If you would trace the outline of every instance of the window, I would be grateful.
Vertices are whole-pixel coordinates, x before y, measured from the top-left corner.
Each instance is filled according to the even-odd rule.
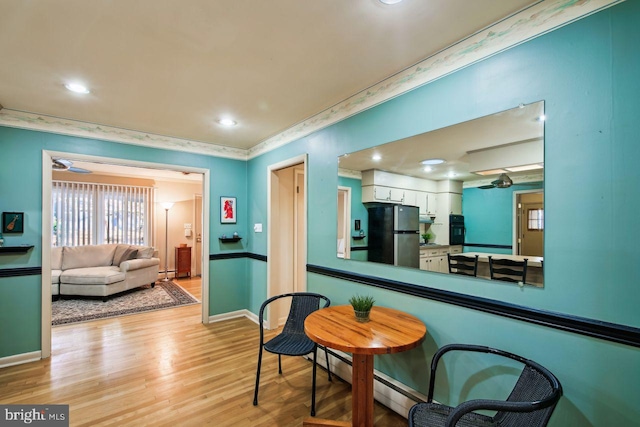
[[[532,231],[536,230],[540,230],[540,231],[544,230],[544,209],[529,209],[527,217],[528,226],[528,230]]]
[[[152,246],[153,201],[154,187],[146,187],[57,181],[53,181],[52,190],[52,240],[53,246],[72,246],[111,243],[119,243]]]

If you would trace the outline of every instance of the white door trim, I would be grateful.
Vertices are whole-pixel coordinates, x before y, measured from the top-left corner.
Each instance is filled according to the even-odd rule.
[[[308,169],[307,171],[308,157],[307,153],[278,162],[267,167],[267,259],[267,291],[266,300],[274,295],[272,276],[273,272],[271,268],[272,264],[271,260],[275,258],[275,250],[272,250],[273,241],[272,236],[272,228],[273,224],[272,217],[272,187],[273,173],[278,170],[300,164],[303,164],[304,174],[305,192],[304,194],[305,218],[308,204]],[[267,329],[272,329],[272,324],[277,326],[277,319],[272,319],[270,310],[267,310],[266,320],[264,324]],[[299,255],[305,259],[298,260],[299,263],[303,262],[306,266],[307,254],[306,244]]]
[[[518,243],[518,229],[517,229],[518,199],[519,195],[530,193],[544,193],[544,188],[538,188],[540,189],[524,190],[513,191],[512,212],[512,255],[517,255],[519,246]]]
[[[351,235],[351,187],[345,186],[338,186],[338,196],[339,198],[340,192],[344,193],[344,208],[342,212],[338,212],[338,215],[343,215],[343,225],[344,247],[344,259],[350,259]]]

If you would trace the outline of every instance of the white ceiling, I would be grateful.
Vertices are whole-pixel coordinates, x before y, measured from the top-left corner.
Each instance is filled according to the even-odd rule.
[[[246,149],[428,57],[459,40],[537,1],[527,0],[406,0],[396,5],[385,5],[376,0],[233,0],[228,2],[208,0],[91,0],[40,1],[30,0],[0,0],[0,104],[5,108]],[[68,82],[82,82],[92,90],[88,95],[73,94],[63,87]],[[239,122],[234,128],[222,128],[215,120],[228,115]]]
[[[353,171],[360,171],[375,169],[432,180],[441,180],[450,179],[463,181],[487,179],[473,173],[493,169],[522,166],[542,163],[543,157],[544,122],[539,120],[544,113],[544,102],[540,101],[444,128],[341,156],[339,160],[339,168]],[[432,166],[430,172],[425,172],[421,161],[434,158],[443,159],[445,163]],[[509,175],[526,175],[532,172],[510,172]],[[380,155],[380,160],[373,160],[373,154]]]

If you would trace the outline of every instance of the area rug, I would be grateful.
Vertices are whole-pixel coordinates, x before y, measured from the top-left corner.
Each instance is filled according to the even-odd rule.
[[[101,319],[175,307],[200,303],[200,302],[180,286],[172,282],[160,282],[153,288],[149,285],[134,289],[112,296],[105,302],[100,299],[84,298],[80,297],[72,299],[61,299],[52,302],[52,325],[55,326]]]

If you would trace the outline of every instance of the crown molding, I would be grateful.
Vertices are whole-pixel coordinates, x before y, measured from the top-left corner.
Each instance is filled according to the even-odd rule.
[[[338,176],[346,178],[350,178],[362,180],[362,175],[361,171],[357,171],[349,169],[339,168],[338,171]]]
[[[255,157],[308,135],[418,87],[422,86],[470,65],[601,10],[625,0],[543,0],[480,31],[367,89],[360,92],[328,109],[321,112],[264,141],[249,149],[249,158]]]
[[[291,127],[282,132],[259,143],[248,150],[102,125],[7,109],[0,109],[0,126],[6,126],[116,142],[162,149],[175,150],[235,159],[246,160],[259,156],[382,103],[409,91],[429,83],[463,68],[563,26],[624,1],[620,0],[541,0],[541,1],[486,28],[402,71]]]
[[[1,109],[0,114],[0,126],[13,127],[93,139],[97,139],[161,149],[173,150],[243,160],[247,160],[247,150],[184,139],[96,124],[9,109]]]

